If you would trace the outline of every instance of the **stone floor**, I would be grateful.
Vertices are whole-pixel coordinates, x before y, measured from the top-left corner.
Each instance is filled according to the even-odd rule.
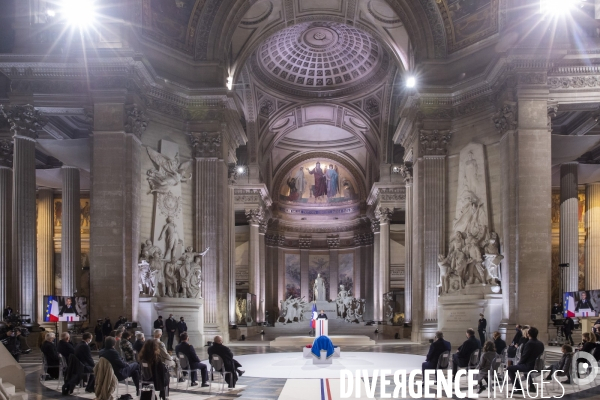
[[[217,400],[237,398],[242,399],[268,400],[272,399],[291,400],[300,399],[305,400],[320,399],[331,400],[339,398],[339,381],[335,379],[329,379],[328,383],[331,389],[331,397],[309,396],[312,389],[321,386],[321,379],[290,379],[252,378],[244,376],[239,379],[236,389],[219,394],[220,385],[213,387],[213,393],[209,394],[207,389],[195,387],[193,391],[185,392],[185,386],[172,387],[170,400],[205,399]],[[64,397],[56,390],[56,381],[47,383],[47,387],[39,381],[39,377],[41,369],[41,357],[38,349],[30,354],[21,358],[21,363],[27,375],[27,390],[30,395],[29,399],[58,399]],[[429,346],[400,341],[386,340],[372,346],[344,348],[344,351],[426,355]],[[232,347],[234,354],[243,355],[290,352],[299,351],[295,348],[270,348],[266,343],[255,340],[250,340],[246,343],[242,342],[235,343]],[[600,376],[592,386],[588,385],[579,389],[570,385],[565,387],[564,399],[600,399]],[[555,347],[547,347],[547,364],[555,362],[560,358],[559,349]],[[94,399],[82,390],[77,394],[69,398],[75,399]],[[547,396],[561,396],[562,392],[556,384]],[[207,357],[206,348],[197,349],[199,357],[203,359]],[[497,393],[496,397],[490,394],[490,398],[502,399],[508,398]],[[376,384],[375,398],[379,398],[379,384]],[[121,385],[120,394],[125,393],[125,386]],[[511,398],[524,398],[516,393]],[[488,393],[484,392],[480,397],[488,397]],[[466,380],[462,386],[466,391]],[[134,390],[130,386],[130,394]],[[389,394],[393,389],[388,389]]]

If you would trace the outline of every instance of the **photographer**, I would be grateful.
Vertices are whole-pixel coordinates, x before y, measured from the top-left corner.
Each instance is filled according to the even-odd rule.
[[[21,348],[20,343],[21,341],[19,337],[21,333],[19,329],[14,329],[7,332],[7,337],[4,341],[7,349],[10,352],[17,362],[19,362],[21,352]]]

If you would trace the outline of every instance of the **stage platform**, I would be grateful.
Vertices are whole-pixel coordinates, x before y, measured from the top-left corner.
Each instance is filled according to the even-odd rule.
[[[361,335],[329,335],[329,337],[335,346],[374,346],[376,342],[367,336]],[[296,347],[300,348],[313,343],[315,338],[310,336],[281,336],[270,342],[270,347]]]

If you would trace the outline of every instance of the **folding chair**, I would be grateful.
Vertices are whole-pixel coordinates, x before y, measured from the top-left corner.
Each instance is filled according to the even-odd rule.
[[[473,351],[470,356],[468,365],[467,366],[467,370],[476,369],[478,367],[481,354],[481,350],[479,349],[474,351]]]
[[[59,375],[57,381],[57,390],[61,389],[62,384],[64,384],[64,374],[67,367],[67,364],[63,357],[59,352],[59,367],[58,365],[59,371]]]
[[[178,353],[177,352],[177,357],[179,361],[180,365],[180,373],[186,372],[187,374],[187,379],[186,392],[189,388],[189,387],[191,379],[191,374],[193,370],[191,369],[190,364],[188,358],[184,354]],[[196,369],[197,373],[201,376],[201,371],[200,369]]]
[[[225,369],[223,361],[220,357],[216,355],[212,355],[212,359],[210,361],[211,368],[210,377],[211,377],[210,382],[209,393],[211,393],[212,387],[212,382],[214,379],[213,371],[218,372],[221,378],[221,394],[224,390],[224,386],[226,382],[225,378],[229,373],[231,381],[233,378],[233,373],[225,371]]]
[[[142,391],[148,391],[149,389],[153,391],[153,400],[158,400],[159,398],[156,391],[154,387],[154,382],[153,377],[152,370],[148,363],[142,362],[140,365],[140,398],[141,400]]]

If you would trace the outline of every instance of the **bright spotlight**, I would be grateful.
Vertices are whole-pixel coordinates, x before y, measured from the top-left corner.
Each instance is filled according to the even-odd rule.
[[[237,167],[237,171],[239,174],[243,174],[245,172],[245,168],[243,166],[239,166]]]
[[[227,78],[227,88],[228,90],[232,90],[233,84],[233,76],[232,78],[231,76]]]
[[[47,16],[52,17],[54,17],[56,14],[56,12],[52,9],[47,9]]]
[[[410,88],[414,88],[416,85],[416,78],[412,76],[410,77],[408,77],[406,81],[406,87]]]
[[[94,0],[62,0],[62,9],[61,11],[63,16],[70,25],[76,25],[82,27],[90,25],[94,22],[96,9],[95,7]]]
[[[544,14],[550,14],[558,16],[563,15],[567,13],[574,8],[576,4],[582,0],[540,0],[540,11]]]

